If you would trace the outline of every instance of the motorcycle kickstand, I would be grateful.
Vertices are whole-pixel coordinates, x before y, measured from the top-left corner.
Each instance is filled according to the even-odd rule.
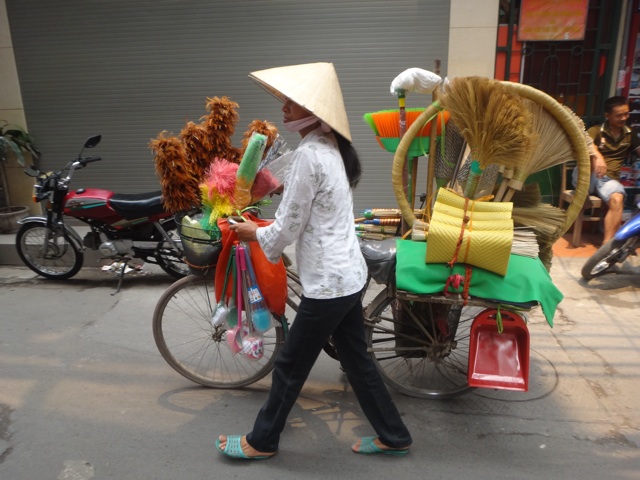
[[[114,296],[120,292],[123,280],[128,263],[125,259],[122,263],[121,269],[119,275],[119,279],[116,292],[112,293],[111,296]]]

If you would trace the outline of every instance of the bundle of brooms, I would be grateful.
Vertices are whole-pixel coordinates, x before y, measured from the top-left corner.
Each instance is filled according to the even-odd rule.
[[[513,218],[516,227],[523,226],[533,228],[540,246],[540,259],[549,269],[551,257],[551,246],[568,228],[575,218],[584,199],[588,182],[588,157],[584,140],[584,126],[580,125],[577,117],[547,95],[530,87],[475,77],[453,79],[447,86],[437,105],[432,105],[424,116],[433,115],[433,111],[444,108],[450,112],[452,121],[460,130],[472,153],[472,157],[483,169],[490,165],[499,165],[502,170],[502,187],[496,185],[496,201],[512,199],[514,203]],[[577,158],[580,169],[579,186],[581,199],[573,203],[566,212],[550,205],[540,203],[540,196],[536,186],[524,188],[524,180],[533,173],[563,162]],[[405,219],[411,226],[416,220],[397,191],[397,173],[401,167],[405,144],[411,141],[412,131],[408,131],[406,142],[404,138],[394,159],[394,190]],[[428,221],[419,228],[428,231]]]

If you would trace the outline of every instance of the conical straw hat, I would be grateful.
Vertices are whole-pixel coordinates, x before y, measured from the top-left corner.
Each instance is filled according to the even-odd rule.
[[[283,102],[288,98],[304,108],[322,120],[342,136],[351,141],[351,136],[346,111],[340,86],[336,72],[332,63],[313,63],[273,68],[250,73],[248,77]]]

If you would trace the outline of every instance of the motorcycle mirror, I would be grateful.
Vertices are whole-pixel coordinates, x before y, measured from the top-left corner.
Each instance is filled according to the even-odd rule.
[[[87,139],[84,145],[84,148],[93,148],[100,143],[101,139],[101,135],[94,135],[96,136],[92,136]]]

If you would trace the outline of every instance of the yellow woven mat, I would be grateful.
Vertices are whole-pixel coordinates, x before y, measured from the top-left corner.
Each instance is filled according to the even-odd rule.
[[[513,239],[513,222],[511,218],[512,202],[485,202],[468,200],[449,190],[439,189],[429,228],[426,263],[467,263],[502,275],[506,275]]]

